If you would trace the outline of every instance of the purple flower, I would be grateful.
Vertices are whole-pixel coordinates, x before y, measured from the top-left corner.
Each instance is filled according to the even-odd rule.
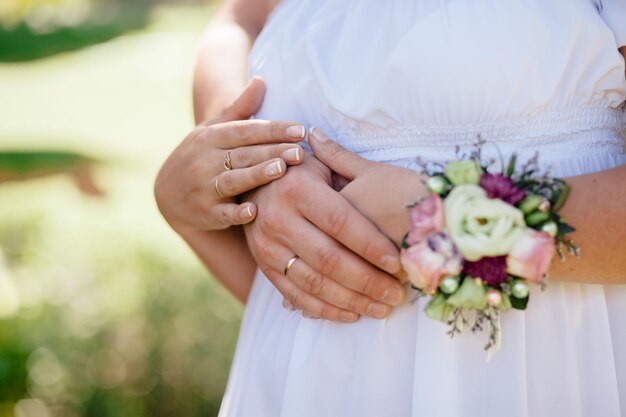
[[[505,177],[500,174],[494,174],[486,173],[481,176],[480,182],[480,186],[486,191],[489,198],[497,198],[502,200],[509,204],[514,205],[525,199],[525,191],[513,185],[513,181],[509,178]]]
[[[491,286],[496,286],[508,280],[508,275],[506,271],[507,267],[506,256],[499,256],[495,257],[484,257],[477,261],[473,262],[465,260],[462,272],[475,278],[480,278]]]

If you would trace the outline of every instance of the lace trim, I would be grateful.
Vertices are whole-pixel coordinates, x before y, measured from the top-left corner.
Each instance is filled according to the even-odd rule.
[[[602,107],[588,107],[554,111],[548,111],[529,116],[514,118],[499,122],[462,126],[437,127],[433,126],[405,126],[386,128],[352,121],[352,126],[335,132],[337,138],[355,152],[366,152],[413,147],[441,147],[468,146],[475,143],[479,135],[482,139],[499,144],[513,144],[525,147],[533,147],[541,145],[563,143],[583,137],[587,140],[612,138],[613,144],[618,133],[626,127],[626,114],[623,106],[617,109]]]

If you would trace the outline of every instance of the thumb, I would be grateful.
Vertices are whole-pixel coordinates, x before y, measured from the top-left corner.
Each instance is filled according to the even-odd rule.
[[[220,113],[215,119],[211,121],[211,124],[217,123],[221,123],[238,120],[247,120],[257,112],[262,104],[265,92],[265,84],[262,78],[258,76],[253,76],[237,99],[229,106]]]
[[[312,127],[309,131],[309,143],[316,158],[323,163],[334,172],[351,181],[356,177],[371,164],[371,162],[346,149],[331,139],[317,127]]]

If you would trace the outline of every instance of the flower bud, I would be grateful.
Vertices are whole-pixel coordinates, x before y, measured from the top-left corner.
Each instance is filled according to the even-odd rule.
[[[444,169],[445,175],[453,185],[470,184],[479,184],[480,178],[483,173],[482,169],[475,161],[472,160],[468,161],[461,161],[448,163]]]
[[[542,223],[550,219],[551,215],[551,213],[547,212],[536,211],[526,215],[525,218],[526,224],[530,226],[534,226]]]
[[[454,307],[446,302],[445,298],[442,294],[434,295],[425,308],[425,312],[428,317],[432,319],[444,322],[447,322],[450,316],[454,309]]]
[[[470,308],[483,309],[486,305],[485,292],[486,294],[485,288],[481,280],[468,277],[466,277],[458,290],[447,299],[447,303],[455,307]]]
[[[443,293],[447,294],[451,294],[455,292],[459,287],[459,282],[460,278],[458,276],[456,277],[447,277],[443,279],[439,286],[439,288]]]
[[[543,200],[544,199],[540,196],[532,194],[528,194],[522,201],[518,206],[519,209],[526,214],[528,214],[534,211],[539,207]]]
[[[511,287],[511,294],[515,297],[521,299],[528,297],[530,291],[528,286],[524,281],[520,280],[515,280],[512,286]]]
[[[449,184],[447,180],[443,176],[437,175],[438,176],[429,177],[426,183],[428,190],[436,194],[441,195],[447,191]]]
[[[502,302],[503,298],[501,292],[495,289],[489,289],[486,294],[486,299],[488,305],[496,307],[499,306]]]
[[[551,236],[554,237],[557,235],[558,231],[558,227],[556,223],[552,221],[551,221],[542,225],[541,229],[542,231],[547,233]]]
[[[538,207],[538,210],[542,212],[546,212],[550,210],[551,206],[550,200],[544,199],[540,204]]]

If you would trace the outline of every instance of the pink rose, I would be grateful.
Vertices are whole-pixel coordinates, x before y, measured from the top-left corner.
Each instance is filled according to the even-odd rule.
[[[554,238],[547,233],[543,232],[539,232],[532,229],[526,229],[522,235],[513,246],[507,258],[507,272],[516,276],[527,279],[533,282],[539,282],[547,272],[555,252],[555,245]]]
[[[434,293],[444,276],[453,275],[460,273],[462,265],[462,259],[453,244],[445,234],[441,233],[437,233],[429,238],[401,251],[401,262],[410,282],[416,287],[430,294]]]
[[[437,195],[432,194],[411,208],[410,213],[410,227],[406,242],[409,245],[413,245],[423,240],[429,235],[434,232],[438,232],[443,230],[445,226],[445,218],[442,199]]]

